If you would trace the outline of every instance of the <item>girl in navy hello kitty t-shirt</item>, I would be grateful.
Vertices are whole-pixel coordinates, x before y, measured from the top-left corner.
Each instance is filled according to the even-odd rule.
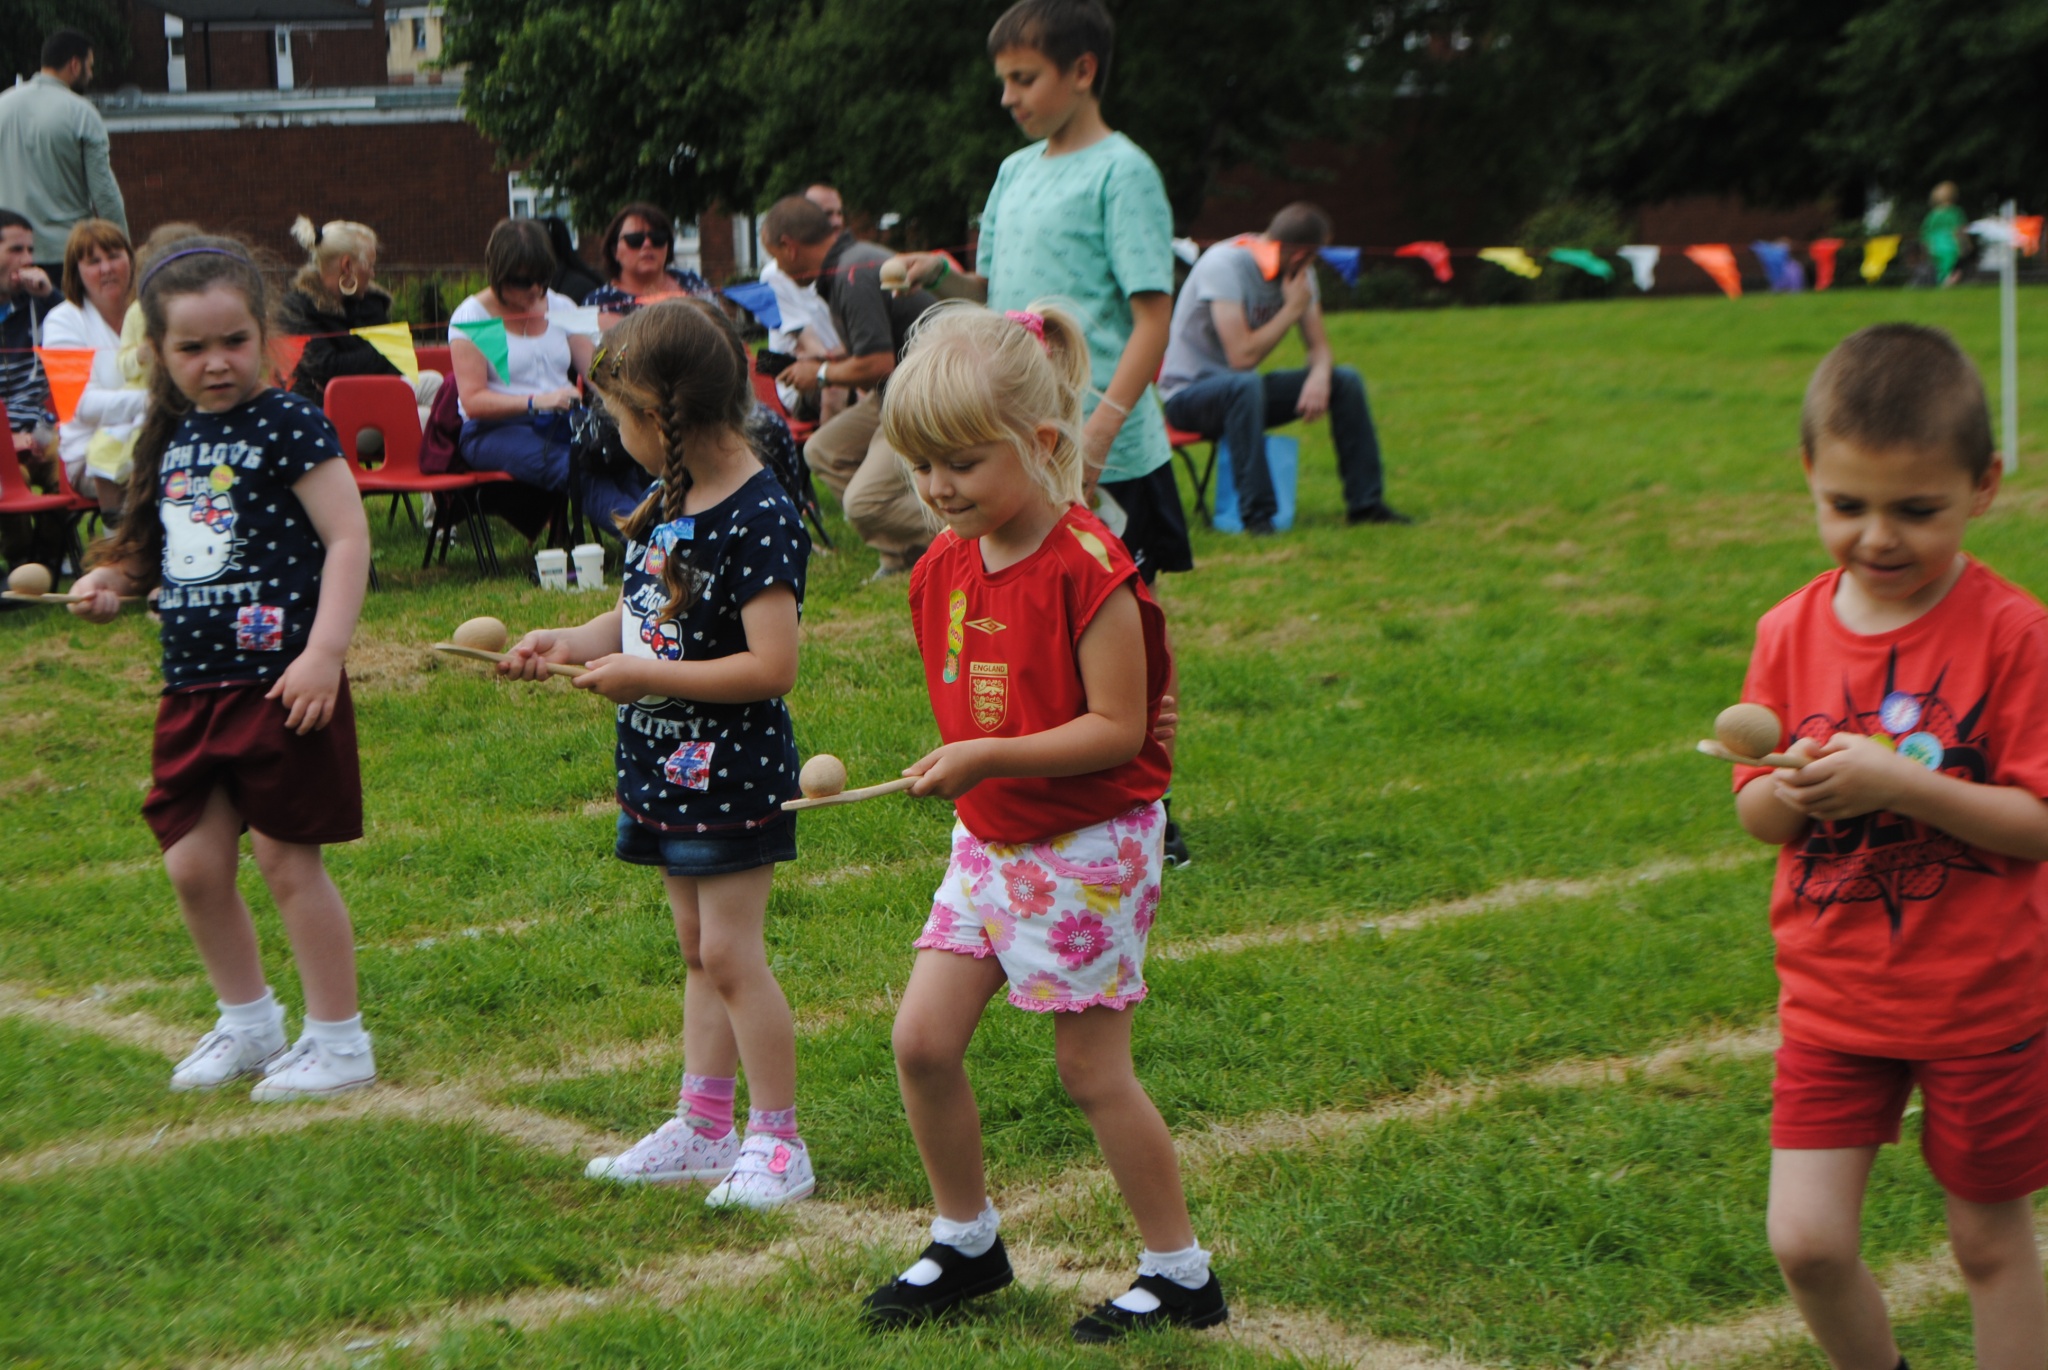
[[[120,596],[159,587],[164,679],[144,814],[163,850],[166,870],[219,1002],[219,1022],[173,1070],[172,1090],[213,1089],[252,1075],[257,1102],[322,1097],[368,1086],[375,1080],[374,1057],[359,1014],[352,922],[322,862],[321,846],[362,836],[362,802],[353,716],[343,664],[365,592],[370,554],[368,526],[355,484],[328,419],[307,401],[271,388],[264,377],[265,285],[245,246],[231,239],[193,237],[147,266],[139,295],[152,363],[150,412],[138,437],[126,506],[132,514],[74,588],[86,596],[72,611],[101,623],[118,613]],[[264,980],[253,922],[235,884],[243,828],[291,939],[305,997],[304,1034],[288,1045],[283,1009]]]
[[[594,358],[590,381],[618,422],[623,446],[659,483],[622,527],[627,542],[624,588],[619,604],[579,627],[528,633],[498,669],[523,679],[543,679],[548,661],[588,663],[574,684],[612,699],[617,707],[617,856],[661,869],[687,969],[684,993],[684,1071],[677,1114],[622,1154],[595,1159],[586,1173],[618,1183],[716,1182],[706,1202],[764,1209],[805,1197],[814,1189],[812,1161],[796,1129],[794,1023],[766,955],[764,925],[774,865],[796,857],[794,818],[779,806],[796,795],[796,752],[784,695],[794,685],[808,542],[796,507],[750,446],[745,429],[753,404],[748,355],[732,326],[712,305],[691,301],[650,305],[620,323]],[[745,1065],[750,1105],[744,1136],[734,1126],[736,1073]]]

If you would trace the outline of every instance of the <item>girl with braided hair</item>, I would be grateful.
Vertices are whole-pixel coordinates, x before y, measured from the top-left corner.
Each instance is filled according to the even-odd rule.
[[[575,684],[617,703],[618,857],[662,869],[686,968],[683,1034],[684,1068],[678,1113],[622,1154],[594,1159],[587,1174],[620,1183],[714,1182],[708,1204],[768,1208],[805,1197],[814,1187],[812,1163],[796,1129],[794,1035],[790,1010],[767,962],[764,925],[774,864],[796,857],[794,819],[779,804],[797,795],[797,754],[784,695],[796,681],[800,614],[809,545],[798,510],[750,446],[744,429],[753,403],[746,351],[726,318],[689,301],[645,307],[620,323],[594,358],[589,380],[619,425],[623,446],[657,482],[623,527],[627,545],[623,592],[616,606],[579,627],[529,632],[511,651],[499,671],[521,679],[544,679],[547,662],[588,662]],[[743,1138],[733,1127],[736,1072],[745,1065],[751,1106]]]

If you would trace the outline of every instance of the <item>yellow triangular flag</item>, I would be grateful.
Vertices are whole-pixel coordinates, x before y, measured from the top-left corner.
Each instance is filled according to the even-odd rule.
[[[420,370],[409,324],[398,322],[352,329],[350,333],[367,341],[411,383],[417,384]]]
[[[1479,251],[1478,256],[1482,259],[1496,264],[1516,275],[1531,279],[1541,276],[1542,267],[1521,247],[1489,247]]]
[[[1901,240],[1900,235],[1886,235],[1868,239],[1865,245],[1860,273],[1867,283],[1876,284],[1884,274],[1886,269],[1897,253]]]

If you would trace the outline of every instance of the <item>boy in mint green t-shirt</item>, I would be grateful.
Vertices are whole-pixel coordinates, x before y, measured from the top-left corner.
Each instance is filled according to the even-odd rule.
[[[1090,495],[1099,485],[1125,515],[1121,533],[1146,582],[1162,571],[1189,571],[1193,564],[1163,416],[1152,385],[1167,347],[1174,280],[1171,211],[1161,176],[1147,154],[1104,122],[1098,100],[1109,68],[1112,21],[1096,0],[1025,0],[1003,15],[990,34],[989,48],[1004,86],[1003,105],[1034,143],[1005,158],[983,212],[975,274],[957,272],[941,253],[913,254],[903,259],[911,285],[982,300],[997,311],[1023,310],[1033,301],[1056,298],[1072,306],[1083,321],[1091,348],[1094,393],[1084,399],[1083,449]]]

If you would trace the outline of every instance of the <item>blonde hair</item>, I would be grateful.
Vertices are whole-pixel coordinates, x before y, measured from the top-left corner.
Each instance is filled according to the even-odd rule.
[[[909,463],[930,463],[971,447],[1000,442],[1011,444],[1027,473],[1058,506],[1079,502],[1084,489],[1080,438],[1081,402],[1090,385],[1091,369],[1086,337],[1076,316],[1054,302],[1034,302],[1027,310],[1007,315],[957,299],[934,306],[914,326],[902,360],[889,379],[882,423],[883,438]],[[1039,447],[1035,429],[1048,423],[1057,428],[1058,438],[1049,457]]]
[[[378,236],[372,228],[358,222],[337,220],[316,227],[308,216],[299,215],[292,224],[291,235],[308,253],[308,260],[293,283],[301,290],[324,297],[330,294],[324,282],[324,271],[342,256],[352,257],[364,271],[360,289],[368,289],[372,283],[367,262],[378,253]]]

